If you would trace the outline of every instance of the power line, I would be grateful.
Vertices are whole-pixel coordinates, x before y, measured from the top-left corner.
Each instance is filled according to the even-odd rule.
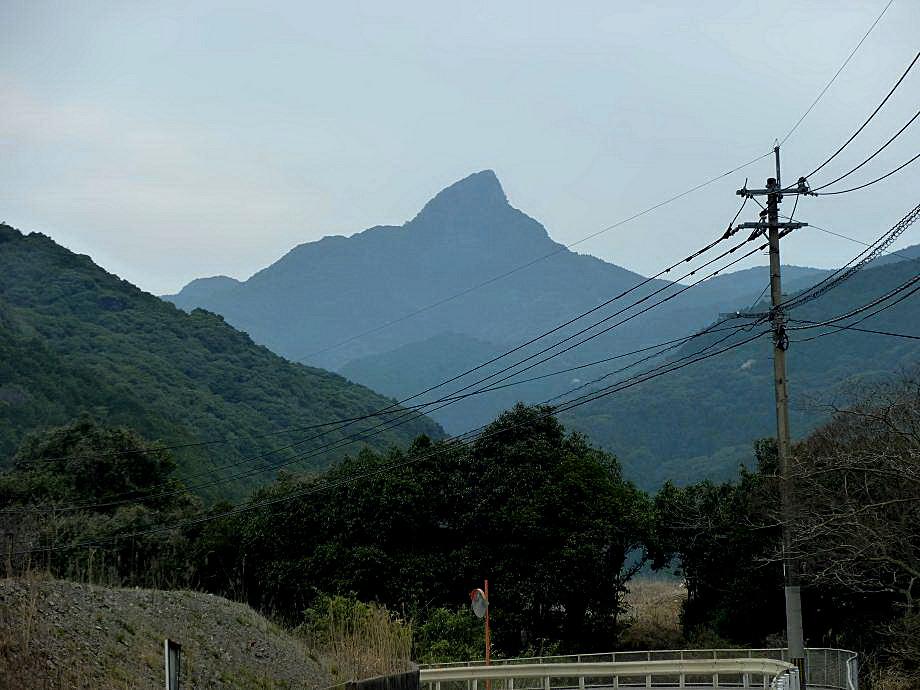
[[[739,342],[727,346],[715,352],[688,360],[678,366],[645,378],[632,382],[627,386],[620,387],[619,384],[614,384],[604,389],[577,399],[571,403],[556,408],[556,412],[564,412],[608,396],[612,394],[647,381],[653,378],[682,369],[693,364],[743,346],[769,333],[768,329]]]
[[[497,372],[450,393],[439,406],[425,412],[429,414],[469,396],[491,391],[492,387],[571,350],[676,297],[764,248],[764,243],[756,248],[708,274],[699,280],[627,317],[565,348],[506,376],[498,381],[462,396],[458,394],[465,391],[559,346],[624,312],[677,283],[669,284],[611,315],[552,345]],[[421,411],[409,411],[388,422],[382,422],[368,430],[315,448],[280,463],[273,464],[266,468],[256,468],[228,477],[224,477],[200,484],[158,493],[138,496],[136,492],[125,494],[126,498],[117,501],[116,497],[105,503],[83,504],[66,509],[85,509],[91,507],[109,507],[144,500],[150,500],[180,493],[184,490],[200,490],[278,469],[304,459],[315,456],[324,451],[334,450],[375,436],[385,431],[409,422],[412,415],[421,416]],[[682,277],[682,279],[694,274],[700,269],[733,253],[742,246],[754,240],[758,232],[747,239]],[[424,405],[438,404],[437,400]]]
[[[844,330],[855,331],[870,334],[875,334],[902,338],[916,340],[920,340],[920,335],[913,335],[894,332],[862,328],[851,325],[830,324],[828,327],[838,329],[839,332]],[[790,322],[818,325],[818,323],[813,321],[798,319],[789,319]],[[815,338],[806,338],[808,339],[796,340],[796,342],[804,342]]]
[[[847,313],[825,321],[806,326],[791,327],[789,330],[805,330],[830,325],[836,322],[852,317],[884,302],[920,281],[920,273],[899,286],[866,305],[864,305]],[[910,296],[920,289],[920,285],[892,303],[889,307],[894,305]]]
[[[823,196],[847,193],[863,189],[885,179],[898,172],[902,169],[920,158],[920,153],[919,153],[893,170],[875,179],[861,185],[847,189],[828,192],[820,192],[819,195]]]
[[[721,272],[765,248],[767,244],[762,244],[754,249],[714,271],[697,281],[645,308],[565,348],[528,365],[524,368],[506,375],[500,382],[508,379],[569,351],[658,306],[663,303],[675,298],[709,278],[713,277]],[[638,304],[638,302],[604,319],[597,323],[584,329],[541,351],[467,386],[463,390],[494,377],[544,353],[577,336],[582,334],[615,316],[620,314]],[[702,266],[705,266],[722,257],[733,252],[741,246],[755,239],[758,233],[756,233],[743,242]],[[429,414],[440,409],[443,405],[426,412]],[[644,300],[662,290],[658,290],[640,301]],[[692,275],[700,269],[696,269],[686,275]]]
[[[692,336],[694,338],[721,331],[733,331],[693,354],[665,363],[662,367],[671,365],[686,359],[718,345],[742,331],[749,331],[766,319],[761,319],[753,323],[726,328],[715,329],[711,328],[705,329]],[[575,392],[596,384],[620,372],[614,371],[603,375],[566,392],[549,399],[547,402],[551,402]],[[680,345],[676,345],[667,349],[672,349]],[[658,368],[650,370],[654,371]]]
[[[326,347],[303,356],[304,360],[323,354],[368,335],[375,333],[470,293],[476,290],[496,282],[547,259],[639,218],[743,169],[771,155],[771,150],[753,159],[646,208],[567,245],[562,245],[557,249],[534,259],[526,263],[420,308]]]
[[[373,471],[347,477],[335,482],[328,482],[318,487],[312,486],[304,490],[243,505],[239,505],[227,510],[198,516],[166,525],[111,536],[107,538],[62,545],[52,545],[11,552],[17,556],[33,553],[69,550],[76,548],[94,547],[116,542],[122,539],[136,538],[191,527],[211,521],[237,515],[327,490],[383,474],[392,470],[414,464],[420,461],[469,446],[477,440],[506,432],[523,424],[508,427],[501,427],[486,435],[481,434],[474,439],[454,440],[471,432],[440,442],[446,446],[429,453],[393,463]],[[622,390],[715,356],[744,345],[763,335],[766,331],[744,341],[730,345],[723,349],[686,362],[677,367],[622,385]],[[602,395],[580,402],[573,402],[562,411],[566,411],[616,392],[611,385]],[[557,413],[557,408],[552,408],[541,415],[541,419]]]
[[[770,155],[772,150],[664,200],[578,240],[495,277],[386,323],[306,356],[318,355],[440,305],[526,268],[656,210],[757,162]],[[229,443],[228,439],[210,439],[210,440],[124,451],[117,451],[36,459],[36,462],[56,462],[66,460],[150,453]],[[310,425],[284,428],[252,437],[261,438],[288,433],[317,429],[365,420],[399,411],[394,405],[369,414]],[[831,80],[783,140],[784,143],[831,85],[890,6],[891,0],[883,10]],[[866,126],[904,79],[919,57],[920,52],[882,102],[867,120],[841,148],[811,174],[819,170],[834,157]],[[286,446],[266,453],[270,454],[292,447]],[[243,460],[259,459],[263,456]],[[741,213],[740,209],[734,219]]]
[[[544,379],[654,350],[651,354],[612,372],[608,375],[620,373],[634,367],[643,362],[660,356],[669,350],[673,349],[705,334],[726,331],[736,331],[748,328],[747,325],[710,329],[617,355],[518,381],[502,384],[447,398],[443,398],[433,402],[458,401],[483,393],[491,392]],[[198,486],[184,486],[160,493],[138,495],[134,492],[117,495],[102,503],[86,503],[61,506],[54,506],[54,510],[61,512],[94,508],[106,508],[141,501],[157,499],[215,485],[210,483]],[[39,508],[25,508],[21,509],[0,509],[0,514],[14,514],[42,512]],[[302,454],[288,460],[285,464],[310,456]],[[147,488],[148,490],[169,485],[169,481]],[[284,465],[275,465],[265,469],[278,470]],[[569,394],[576,388],[565,392],[559,396]]]
[[[903,133],[920,115],[919,109],[910,120],[899,130],[893,135],[880,147],[868,157],[850,170],[831,181],[826,183],[811,190],[810,194],[817,194],[822,190],[844,179],[861,168],[872,160]]]
[[[171,445],[158,445],[137,449],[77,454],[62,456],[42,457],[31,459],[23,464],[28,467],[42,463],[51,463],[105,457],[116,457],[151,454],[167,451],[214,445],[219,445],[231,443],[231,439],[224,438]],[[356,422],[402,411],[398,406],[391,410],[387,408],[362,415],[309,425],[285,428],[252,436],[251,439],[258,439],[282,434],[314,430],[339,425],[350,422]],[[253,460],[258,459],[263,456],[256,456],[248,459]],[[285,446],[279,450],[284,450],[290,446]]]
[[[349,426],[354,423],[381,416],[399,413],[407,409],[419,409],[441,401],[439,400],[421,404],[405,405],[410,401],[484,368],[547,337],[592,314],[669,273],[679,266],[692,261],[735,234],[732,226],[746,205],[746,197],[724,232],[717,239],[628,288],[621,291],[612,297],[540,334],[477,365],[388,406],[364,415],[312,425],[279,430],[253,437],[258,438],[296,431],[313,430],[338,425]],[[37,459],[33,462],[50,462],[97,457],[105,457],[158,452],[167,450],[226,443],[226,438],[206,441],[125,451],[110,451],[104,453],[63,456]],[[305,442],[322,436],[326,433],[274,449],[253,457],[243,459],[229,466],[260,459],[281,451],[290,449]],[[653,295],[675,283],[671,283],[656,291]],[[679,280],[693,274],[692,272],[677,279]]]
[[[865,315],[850,324],[844,325],[832,323],[843,319],[833,319],[828,322],[823,323],[815,322],[809,322],[809,326],[796,327],[792,330],[801,330],[825,326],[838,329],[837,331],[821,333],[807,338],[797,339],[796,342],[808,342],[834,333],[838,333],[842,330],[865,330],[868,332],[874,332],[867,329],[857,329],[856,325],[864,322],[870,318],[892,307],[910,297],[920,289],[920,285],[904,295],[890,303],[881,307],[873,312]],[[910,338],[916,337],[891,332],[873,331],[880,334]],[[854,314],[847,314],[842,318],[848,318]]]
[[[815,99],[799,119],[779,143],[780,147],[784,144],[814,108],[850,61],[861,46],[887,11],[893,2],[893,0],[889,0],[888,2],[870,26],[866,32],[835,73],[831,79],[823,88]]]
[[[809,222],[809,227],[839,238],[848,240],[855,243],[868,247],[873,246],[868,243],[841,233],[829,230]],[[916,261],[920,261],[920,257],[913,257],[895,250],[894,250],[885,255],[894,255],[899,256],[906,260]]]
[[[460,394],[497,376],[523,364],[564,344],[680,283],[668,283],[660,288],[581,330],[493,373],[452,392],[445,397],[399,410],[399,416],[388,421],[381,422],[367,430],[320,446],[308,452],[308,457],[313,457],[324,451],[335,450],[356,442],[365,441],[386,431],[402,425],[422,416],[422,410],[433,405],[439,406],[424,412],[429,414],[470,396]],[[477,394],[490,391],[491,387],[575,348],[673,298],[749,256],[750,252],[692,284],[684,287],[677,292],[568,347],[524,368],[514,372],[471,394]],[[653,280],[655,276],[644,280],[603,303],[503,354],[434,386],[399,401],[393,405],[401,404],[458,379],[529,345],[603,307]],[[263,468],[257,468],[190,487],[197,490],[275,470],[304,459],[304,455],[300,454],[281,463],[275,463]],[[730,226],[722,236],[705,247],[661,271],[658,276],[668,272],[683,263],[688,262],[733,235],[734,231]],[[693,275],[701,269],[731,254],[757,236],[755,234],[679,278],[681,280]],[[261,459],[277,452],[288,450],[328,434],[324,432],[262,454],[253,459]],[[246,459],[221,467],[225,469],[243,464],[250,459]],[[140,500],[133,491],[130,500]],[[338,430],[351,426],[351,421]],[[178,492],[174,489],[165,495]],[[157,497],[147,495],[146,499]]]
[[[884,252],[901,234],[920,217],[920,204],[917,204],[888,231],[866,249],[845,265],[811,287],[782,303],[782,308],[792,308],[813,300],[847,280]]]
[[[920,57],[920,52],[918,52],[901,76],[885,97],[857,130],[828,158],[810,173],[804,177],[807,179],[811,177],[822,169],[829,163],[851,143],[861,132],[881,109],[900,85],[914,66]]]

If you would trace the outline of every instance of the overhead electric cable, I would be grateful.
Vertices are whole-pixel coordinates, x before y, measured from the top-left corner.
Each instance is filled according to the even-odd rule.
[[[875,184],[893,175],[920,158],[920,152],[913,157],[889,172],[877,178],[858,186],[842,190],[830,191],[823,191],[817,194],[823,196],[841,194],[847,193],[860,190]]]
[[[746,324],[729,328],[715,329],[705,329],[692,336],[695,338],[701,337],[708,334],[726,330],[734,331],[711,343],[699,351],[690,355],[666,363],[660,366],[664,367],[697,355],[706,350],[716,346],[735,335],[741,331],[749,331],[761,322],[767,320],[764,318],[759,321],[750,324]],[[594,379],[564,393],[553,397],[544,402],[550,402],[596,384],[621,371],[612,371]],[[669,348],[679,347],[681,345],[674,345]],[[658,368],[650,370],[654,371]]]
[[[839,329],[835,331],[830,331],[806,338],[797,338],[794,342],[801,343],[811,341],[846,330],[859,330],[881,334],[912,339],[916,337],[892,332],[872,331],[868,329],[860,329],[855,326],[867,320],[907,299],[920,290],[920,285],[900,297],[898,299],[880,307],[873,312],[866,314],[849,324],[840,325],[838,319],[834,319],[837,323],[825,323],[805,321],[813,327],[825,327]],[[795,330],[805,329],[803,327]]]
[[[219,478],[202,484],[151,494],[138,495],[135,491],[127,498],[120,500],[112,500],[102,503],[84,504],[62,507],[57,505],[54,509],[58,511],[109,507],[147,500],[151,500],[181,493],[188,490],[199,490],[259,474],[268,471],[274,471],[286,466],[329,450],[334,450],[374,436],[382,432],[373,433],[379,426],[314,449],[307,450],[302,454],[265,468],[256,468],[228,477]],[[763,244],[753,250],[711,273],[693,284],[685,286],[677,293],[673,294],[646,308],[641,312],[634,314],[575,344],[568,347],[565,351],[570,350],[604,333],[650,309],[677,296],[764,248],[767,244]],[[486,378],[450,394],[441,405],[426,413],[436,411],[459,400],[500,388],[494,384],[462,395],[458,394],[470,387],[483,382],[490,377]],[[563,352],[559,352],[551,355],[521,370],[510,374],[497,382],[499,383],[555,357]],[[382,430],[385,431],[409,422],[413,419],[397,419],[389,421],[390,426]],[[421,416],[422,412],[404,412],[404,418],[413,415]],[[680,340],[690,340],[702,334],[696,333]],[[0,509],[0,513],[9,512],[24,512],[19,510]],[[739,329],[749,328],[749,324],[743,324]],[[748,238],[742,245],[754,239]],[[733,249],[726,253],[732,253]],[[434,401],[428,405],[438,402]]]
[[[417,408],[427,406],[434,403],[405,406],[407,402],[483,368],[548,336],[595,312],[668,273],[676,267],[693,260],[733,235],[732,225],[747,203],[745,198],[724,233],[714,241],[660,271],[656,274],[641,281],[588,310],[519,345],[496,356],[472,368],[381,409],[366,415],[304,427],[303,429],[317,429],[340,424],[339,430],[373,417],[404,412],[405,408]],[[327,435],[332,432],[326,432],[273,449],[252,457],[244,458],[228,465],[232,466],[262,459],[278,452],[291,449],[308,441]],[[118,451],[100,454],[102,456],[132,454],[140,452],[156,452],[173,448],[184,448],[221,443],[221,439],[205,442],[181,444],[177,446],[161,446],[144,450]],[[81,455],[39,459],[42,462],[59,461],[93,456]],[[282,433],[288,430],[280,430],[269,434]]]
[[[689,359],[678,366],[655,375],[632,382],[629,386],[621,387],[617,384],[613,384],[605,389],[589,394],[570,403],[565,403],[555,409],[556,413],[565,412],[585,404],[590,403],[632,386],[641,384],[653,378],[682,369],[690,365],[743,346],[769,333],[768,329],[738,342],[727,346],[717,351],[702,356]]]
[[[472,286],[372,328],[333,344],[305,355],[301,359],[305,360],[338,348],[353,341],[382,330],[470,293],[476,290],[496,282],[560,253],[628,223],[697,191],[713,183],[754,164],[773,154],[771,150],[729,170],[659,202],[567,245],[562,245],[557,249]]]
[[[567,352],[658,306],[663,303],[675,298],[709,278],[713,277],[735,264],[766,248],[767,244],[763,243],[759,246],[707,275],[694,283],[683,287],[677,292],[670,295],[579,341],[530,364],[522,369],[507,374],[496,382],[501,382],[535,367]],[[673,284],[660,289],[631,305],[574,334],[550,346],[496,372],[462,388],[455,392],[462,391],[508,371],[528,361],[546,353],[605,322],[635,306],[665,289],[673,287]],[[742,246],[758,237],[763,232],[756,232],[743,242],[689,273],[685,277],[695,274],[698,270],[735,251]],[[440,409],[445,405],[425,411],[427,415]]]
[[[825,228],[816,225],[810,222],[807,227],[843,239],[859,244],[865,247],[871,247],[872,245],[863,241],[841,233],[829,230]],[[892,255],[898,256],[905,260],[920,262],[920,257],[915,257],[904,254],[896,250],[892,250],[885,256]],[[786,216],[782,216],[780,217],[787,218]]]
[[[822,190],[844,179],[861,168],[872,160],[903,133],[920,115],[919,109],[906,124],[892,136],[880,147],[868,157],[850,170],[831,181],[810,190],[809,194],[819,195]]]
[[[476,440],[505,432],[518,426],[502,427],[486,435],[481,434],[473,440],[465,440],[451,446],[453,438],[443,442],[445,446],[427,454],[408,458],[373,471],[316,486],[284,495],[236,506],[227,510],[210,513],[164,525],[110,536],[103,539],[89,540],[68,544],[56,544],[13,551],[10,555],[18,556],[33,553],[40,553],[103,546],[124,539],[130,539],[177,530],[236,515],[292,500],[386,473],[392,470],[414,464],[420,461],[472,445]],[[621,390],[657,377],[683,368],[697,362],[719,355],[726,351],[739,347],[765,334],[761,333],[748,340],[733,344],[717,352],[705,355],[674,368],[623,386]],[[552,408],[540,416],[543,418],[556,414],[556,408]],[[586,403],[577,403],[567,407],[565,411]],[[615,391],[611,390],[603,395],[608,395]]]
[[[685,360],[690,357],[701,354],[718,343],[713,343],[696,352],[684,357],[651,370],[638,375],[643,377],[645,381],[650,373],[659,371],[664,367],[668,367],[678,362]],[[60,512],[72,509],[81,509],[105,507],[111,507],[117,503],[108,502],[110,503],[101,503],[76,506],[54,506],[53,511]],[[447,440],[454,441],[478,432],[487,427],[489,425],[483,425]],[[0,512],[6,513],[15,512],[21,513],[26,512],[37,512],[35,511],[18,510],[20,511],[6,509]],[[702,333],[695,333],[685,338],[686,341],[702,335],[705,331]],[[562,395],[566,395],[583,387],[579,386],[566,392]],[[618,382],[618,385],[629,383],[632,380],[628,378],[623,381]],[[748,326],[743,326],[736,329],[748,329]],[[543,403],[539,403],[538,406],[544,405],[549,401],[544,401]],[[561,396],[555,396],[555,398],[549,398],[552,400]],[[633,366],[639,362],[637,362],[629,366]]]
[[[918,52],[901,76],[885,97],[857,130],[828,158],[815,169],[805,176],[806,179],[810,178],[825,167],[829,163],[840,153],[858,136],[885,104],[900,85],[914,66],[920,57],[920,52]]]
[[[835,271],[811,287],[784,301],[780,306],[786,310],[813,300],[850,278],[869,263],[879,256],[911,225],[920,217],[920,204],[917,204],[889,230],[867,248],[861,252],[843,267]]]
[[[882,10],[836,72],[830,80],[819,93],[815,99],[799,119],[780,142],[779,145],[782,146],[796,130],[814,108],[850,61],[885,14],[893,2],[893,0],[889,0]]]
[[[906,290],[920,281],[920,274],[913,277],[901,285],[869,303],[844,314],[825,321],[806,326],[788,327],[787,330],[806,330],[830,325],[836,322],[850,318],[884,302],[896,295]],[[908,297],[918,290],[920,290],[919,286],[891,304],[895,304]]]
[[[494,386],[552,359],[589,341],[676,297],[764,248],[766,243],[756,248],[708,274],[692,284],[683,286],[676,292],[579,341],[520,370],[512,372],[496,382],[465,395],[459,395],[475,386],[487,381],[580,336],[662,292],[680,283],[670,283],[647,295],[620,310],[545,348],[496,372],[455,391],[441,399],[418,405],[416,410],[400,409],[401,416],[387,422],[382,422],[371,428],[344,438],[307,451],[307,457],[312,457],[322,452],[336,449],[371,438],[383,432],[407,423],[424,414],[419,410],[436,404],[440,405],[424,413],[429,414],[469,396],[492,391]],[[273,463],[266,467],[255,468],[227,477],[218,478],[202,484],[185,487],[194,491],[279,469],[305,458],[302,453],[280,463]],[[168,491],[152,494],[138,495],[137,491],[126,495],[125,500],[113,500],[103,504],[82,504],[71,509],[84,509],[90,507],[109,507],[126,503],[153,499],[181,493],[182,489],[174,488]],[[678,280],[682,280],[695,274],[700,270],[730,255],[763,233],[756,233],[710,260],[681,276]],[[733,234],[730,227],[720,239],[670,267],[666,271],[690,260]],[[286,446],[277,450],[287,450],[319,437],[315,436]],[[274,451],[256,457],[261,459]],[[238,462],[223,467],[231,467]]]
[[[870,334],[875,334],[915,340],[920,340],[920,335],[915,335],[872,329],[862,328],[852,325],[831,324],[826,327],[837,329],[840,331],[855,331]],[[789,319],[790,322],[797,323],[813,324],[817,326],[817,322],[807,320],[795,319]],[[795,340],[795,342],[804,342],[815,339],[823,336],[814,336],[799,340]],[[821,335],[831,335],[829,333]]]

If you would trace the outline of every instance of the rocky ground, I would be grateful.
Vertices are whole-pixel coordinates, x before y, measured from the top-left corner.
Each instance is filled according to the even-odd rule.
[[[0,579],[0,687],[27,690],[34,688],[162,688],[164,684],[163,638],[177,640],[182,646],[182,684],[189,688],[321,688],[332,684],[303,643],[242,604],[203,593],[132,589],[113,589],[42,578]]]

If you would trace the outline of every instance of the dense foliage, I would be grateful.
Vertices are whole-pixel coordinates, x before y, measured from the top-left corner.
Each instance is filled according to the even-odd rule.
[[[496,420],[470,448],[418,439],[406,453],[394,450],[384,456],[367,450],[314,479],[289,478],[253,497],[254,501],[291,496],[297,497],[213,526],[219,535],[237,536],[211,551],[205,568],[207,587],[245,592],[259,606],[297,615],[321,592],[341,593],[378,601],[401,610],[460,605],[467,600],[468,592],[488,578],[493,592],[496,646],[508,654],[560,640],[570,649],[604,649],[613,643],[623,587],[628,576],[627,555],[642,544],[649,513],[648,499],[623,479],[615,459],[589,446],[580,435],[568,435],[546,409],[519,406]]]
[[[758,472],[742,470],[740,479],[732,483],[717,484],[707,481],[680,488],[668,482],[656,495],[656,565],[660,566],[676,559],[678,566],[677,573],[686,580],[687,593],[682,622],[687,636],[692,637],[703,631],[710,631],[724,639],[752,646],[761,645],[767,637],[781,631],[785,625],[781,568],[771,557],[780,539],[779,528],[769,523],[777,496],[775,482],[775,444],[763,442],[757,445]],[[760,593],[756,598],[750,595],[755,591]]]
[[[190,535],[161,527],[198,515],[202,505],[174,479],[175,463],[167,452],[154,448],[132,430],[102,427],[86,417],[70,425],[27,437],[14,457],[14,471],[0,474],[0,519],[10,542],[4,546],[17,567],[45,566],[61,576],[110,582],[128,582],[148,586],[180,586],[188,582]],[[140,538],[124,537],[133,533],[157,530]]]
[[[28,438],[16,454],[15,470],[0,476],[4,530],[16,537],[10,547],[24,548],[59,575],[132,584],[195,587],[241,599],[319,639],[330,621],[386,621],[360,600],[386,606],[415,630],[414,658],[427,662],[479,657],[483,648],[482,627],[465,605],[469,590],[490,579],[494,654],[508,655],[613,649],[620,639],[624,587],[648,558],[656,569],[673,563],[688,589],[682,620],[686,640],[696,644],[782,645],[784,627],[776,455],[772,440],[755,447],[756,468],[730,483],[666,484],[652,500],[623,478],[617,460],[564,429],[545,408],[518,406],[498,418],[471,446],[419,437],[407,450],[363,451],[316,476],[286,475],[225,516],[227,506],[213,505],[211,519],[197,523],[208,512],[173,478],[173,460],[131,431],[101,427],[87,419]],[[832,422],[795,447],[797,502],[794,548],[803,565],[807,645],[855,648],[908,674],[917,674],[917,519],[917,425],[920,386],[913,380],[839,411]]]
[[[781,514],[774,442],[757,444],[757,471],[744,471],[738,481],[723,484],[703,483],[681,488],[668,484],[656,496],[656,566],[674,560],[688,587],[683,623],[687,634],[709,629],[730,642],[751,645],[782,642],[784,631],[781,553],[781,525],[788,522],[792,534],[789,551],[801,563],[806,644],[812,647],[840,647],[860,650],[870,662],[902,673],[908,688],[920,681],[920,486],[920,378],[915,372],[904,381],[874,385],[847,404],[841,404],[831,420],[794,447],[793,472],[794,499],[790,513]]]
[[[8,463],[7,459],[29,431],[68,423],[85,411],[110,425],[131,427],[146,437],[171,445],[219,441],[185,448],[175,455],[182,474],[206,471],[219,478],[222,467],[261,455],[243,467],[262,471],[231,485],[209,490],[208,496],[243,497],[249,489],[271,479],[273,464],[292,461],[294,451],[265,455],[268,451],[312,435],[307,431],[278,434],[279,429],[297,429],[336,419],[361,415],[390,405],[392,401],[331,373],[291,363],[254,344],[247,335],[228,326],[221,317],[199,310],[189,315],[100,269],[88,257],[75,255],[40,234],[23,235],[8,226],[0,225],[0,467]],[[382,434],[371,441],[380,448],[407,441],[421,432],[438,437],[440,428],[422,417]],[[305,457],[294,461],[294,468],[322,468],[342,452],[307,453],[313,446],[343,438],[354,430],[331,431],[320,440],[297,448]]]
[[[25,540],[36,546],[99,542],[94,554],[127,583],[147,583],[169,571],[171,584],[197,587],[243,599],[290,623],[301,623],[304,611],[321,605],[325,595],[347,595],[402,611],[420,626],[420,652],[434,659],[478,645],[476,628],[455,611],[467,603],[470,590],[490,580],[495,652],[508,655],[550,649],[577,651],[608,649],[616,642],[625,584],[643,562],[629,557],[648,541],[652,502],[623,478],[615,458],[592,447],[578,434],[568,434],[546,409],[519,406],[498,418],[470,447],[420,438],[405,452],[394,449],[383,455],[367,449],[318,476],[288,476],[255,494],[252,503],[276,502],[199,524],[168,528],[201,513],[180,486],[163,495],[171,464],[163,453],[146,453],[143,441],[126,431],[102,429],[87,421],[28,440],[17,455],[17,470],[4,476],[2,503],[55,509],[54,517],[76,503],[84,509],[43,520]],[[54,551],[51,566],[59,571],[86,570],[88,549]],[[111,543],[114,534],[141,531],[159,523],[164,529]],[[113,508],[105,503],[128,492],[139,500]],[[76,477],[112,477],[104,490]]]

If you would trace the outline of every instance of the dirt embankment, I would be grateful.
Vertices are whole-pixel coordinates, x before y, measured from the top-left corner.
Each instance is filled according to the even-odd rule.
[[[332,684],[303,643],[242,604],[202,593],[131,589],[113,589],[47,579],[1,579],[0,584],[0,688],[163,688],[164,682],[163,641],[168,637],[182,644],[182,681],[185,688],[321,688]]]

